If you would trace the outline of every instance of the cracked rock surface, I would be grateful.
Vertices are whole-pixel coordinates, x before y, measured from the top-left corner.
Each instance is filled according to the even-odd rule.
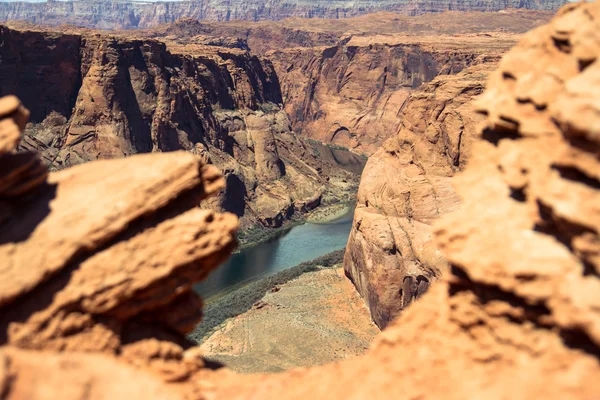
[[[39,158],[34,153],[15,153],[28,113],[15,96],[0,99],[0,216],[0,254],[2,279],[0,285],[0,341],[4,347],[0,351],[0,379],[3,398],[109,398],[128,395],[172,398],[176,392],[161,386],[161,381],[139,370],[143,365],[159,373],[165,381],[180,380],[203,366],[203,360],[185,354],[192,345],[184,337],[201,319],[202,300],[192,289],[193,283],[202,279],[228,256],[236,244],[237,218],[231,214],[221,214],[198,207],[200,201],[223,188],[225,182],[216,167],[202,164],[199,157],[183,152],[136,156],[125,159],[92,162],[48,175]]]

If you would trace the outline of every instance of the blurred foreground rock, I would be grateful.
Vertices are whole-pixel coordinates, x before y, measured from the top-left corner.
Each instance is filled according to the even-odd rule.
[[[165,380],[178,380],[204,365],[202,360],[186,357],[185,350],[191,346],[184,337],[201,318],[202,301],[192,290],[192,283],[202,279],[228,256],[236,243],[237,218],[231,214],[220,214],[197,207],[200,201],[223,188],[224,182],[216,167],[203,165],[198,157],[184,152],[137,156],[117,160],[92,162],[48,175],[35,153],[14,153],[29,113],[14,96],[0,99],[0,167],[0,199],[1,209],[0,252],[2,278],[0,285],[0,341],[10,347],[2,353],[2,382],[12,398],[79,398],[88,390],[93,398],[132,395],[168,396],[168,390],[124,364],[146,365],[162,374]],[[98,352],[107,357],[89,356],[69,352]],[[24,350],[50,350],[63,354],[33,353]]]

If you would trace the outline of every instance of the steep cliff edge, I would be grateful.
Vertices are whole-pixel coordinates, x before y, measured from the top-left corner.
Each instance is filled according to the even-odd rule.
[[[476,108],[488,115],[477,135],[484,139],[474,144],[468,167],[455,183],[463,201],[459,210],[442,218],[435,230],[436,241],[451,266],[443,281],[435,284],[423,298],[404,312],[376,340],[370,352],[364,357],[320,368],[305,369],[238,382],[216,390],[218,395],[239,399],[261,397],[284,399],[300,399],[309,397],[350,398],[418,398],[422,399],[507,398],[596,398],[600,395],[599,274],[600,205],[598,124],[599,120],[600,5],[582,3],[565,7],[552,23],[530,33],[504,59],[490,78],[485,95]]]
[[[345,271],[365,300],[377,325],[383,328],[427,289],[431,281],[439,277],[444,267],[443,257],[433,242],[432,224],[440,216],[455,209],[458,204],[458,198],[451,185],[451,177],[465,166],[472,144],[476,137],[476,125],[482,118],[475,113],[473,102],[483,90],[487,74],[495,67],[490,62],[468,68],[455,76],[440,76],[409,96],[400,116],[400,127],[397,134],[386,142],[368,161],[361,180],[353,225],[344,261]]]
[[[226,21],[238,19],[254,21],[261,20],[277,20],[292,17],[315,18],[340,18],[351,17],[377,11],[392,11],[410,15],[416,15],[429,12],[458,11],[496,11],[508,8],[519,8],[539,10],[555,10],[566,2],[562,0],[478,0],[458,1],[454,0],[434,1],[421,1],[363,0],[350,2],[339,0],[321,0],[317,1],[295,0],[236,0],[230,1],[210,0],[160,2],[150,2],[89,0],[87,1],[50,1],[42,3],[18,2],[0,2],[0,21],[23,20],[39,24],[59,25],[66,24],[103,29],[127,29],[152,27],[186,17],[203,20]]]
[[[241,217],[243,230],[255,226],[278,227],[293,215],[317,207],[323,198],[350,198],[356,185],[357,177],[329,163],[318,159],[310,145],[291,132],[287,116],[280,110],[281,96],[278,79],[270,62],[240,49],[200,45],[186,45],[84,31],[61,34],[51,30],[20,30],[2,27],[0,31],[0,82],[1,94],[17,94],[31,110],[32,118],[19,149],[40,151],[44,160],[53,169],[60,169],[98,159],[125,157],[140,153],[184,150],[202,156],[205,162],[213,163],[225,174],[226,188],[211,204],[213,208],[232,212]]]
[[[140,34],[173,40],[186,44],[202,41],[225,42],[247,47],[271,60],[281,85],[284,108],[290,119],[294,130],[315,139],[350,148],[366,154],[372,154],[391,136],[397,131],[399,115],[410,92],[439,75],[456,74],[468,66],[496,60],[516,42],[519,34],[549,20],[551,13],[541,11],[511,10],[500,12],[449,12],[410,17],[388,12],[383,12],[350,19],[333,20],[293,18],[281,21],[266,21],[255,23],[236,21],[228,23],[200,22],[188,18],[153,29],[142,30]]]
[[[553,22],[527,35],[506,57],[492,77],[478,109],[487,115],[466,171],[457,182],[463,205],[460,210],[443,218],[436,229],[436,239],[451,267],[446,277],[381,333],[365,356],[317,368],[303,368],[276,374],[238,375],[202,360],[197,349],[180,340],[190,321],[197,321],[200,305],[197,298],[187,298],[191,282],[200,278],[231,249],[236,217],[194,208],[198,198],[214,192],[223,182],[215,170],[186,153],[140,155],[126,159],[94,162],[45,176],[33,154],[25,158],[13,152],[26,116],[17,101],[0,101],[0,193],[3,209],[0,251],[8,261],[2,272],[0,375],[2,394],[7,399],[93,398],[290,399],[324,398],[517,399],[594,399],[600,397],[599,236],[599,119],[600,4],[579,3],[564,8]],[[84,204],[91,189],[98,195]]]
[[[272,60],[280,80],[285,108],[294,129],[319,140],[350,148],[369,155],[373,153],[398,130],[398,122],[411,92],[440,75],[455,75],[468,66],[496,60],[516,42],[512,35],[489,35],[463,35],[459,38],[443,35],[439,37],[395,35],[356,36],[342,40],[339,45],[331,47],[289,49],[267,53],[267,57]]]

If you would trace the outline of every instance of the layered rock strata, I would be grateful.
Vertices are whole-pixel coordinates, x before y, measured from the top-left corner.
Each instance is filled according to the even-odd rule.
[[[564,4],[563,0],[535,0],[509,1],[487,0],[451,1],[421,1],[363,0],[350,2],[339,0],[301,1],[293,0],[251,0],[237,0],[225,2],[221,0],[209,0],[166,2],[114,2],[102,0],[91,0],[87,1],[51,1],[43,3],[13,2],[0,4],[0,21],[15,20],[23,20],[35,23],[55,25],[68,24],[103,29],[121,29],[144,28],[172,22],[183,17],[205,20],[226,21],[237,19],[254,21],[261,20],[277,20],[292,17],[315,18],[346,18],[377,11],[393,11],[411,15],[416,15],[430,12],[457,11],[496,11],[508,8],[518,8],[544,10],[555,10]]]
[[[267,57],[272,60],[280,80],[285,109],[295,130],[315,139],[349,148],[368,155],[372,154],[389,138],[396,132],[411,92],[440,75],[453,75],[472,65],[495,61],[515,43],[515,38],[508,35],[464,36],[459,39],[450,36],[432,37],[420,37],[401,35],[344,38],[337,46],[327,47],[289,49],[267,53]]]
[[[490,78],[487,89],[476,109],[486,114],[483,128],[478,131],[484,140],[474,145],[468,168],[455,182],[462,201],[461,209],[442,218],[435,229],[436,241],[451,266],[443,282],[436,283],[422,299],[408,309],[381,334],[366,357],[320,368],[299,370],[251,379],[216,390],[218,395],[240,399],[254,397],[297,399],[309,396],[339,398],[420,398],[424,399],[505,398],[595,398],[600,395],[599,276],[600,261],[598,257],[600,187],[598,180],[600,144],[598,140],[600,41],[600,4],[582,3],[565,7],[551,23],[528,34],[504,59]]]
[[[477,124],[482,118],[475,113],[473,101],[482,93],[488,73],[495,67],[491,64],[483,64],[469,68],[454,76],[440,76],[409,96],[400,116],[400,127],[397,134],[369,159],[362,176],[352,229],[344,260],[346,273],[363,297],[376,324],[383,328],[427,289],[430,283],[438,278],[445,267],[444,258],[435,245],[431,225],[442,215],[457,208],[459,200],[452,186],[452,177],[465,166],[473,143],[477,136]]]
[[[398,120],[408,96],[411,92],[440,75],[455,74],[472,65],[495,61],[515,43],[518,37],[515,33],[521,33],[550,19],[550,13],[535,11],[513,10],[501,13],[457,13],[431,14],[418,17],[408,17],[392,13],[381,13],[337,21],[292,19],[279,22],[243,23],[205,23],[187,18],[152,29],[136,31],[136,35],[174,42],[188,47],[197,43],[217,43],[242,48],[251,48],[253,53],[263,55],[271,61],[281,86],[283,107],[289,118],[294,131],[321,141],[348,148],[370,155],[398,130]]]
[[[453,12],[410,17],[394,13],[380,13],[342,20],[298,19],[252,23],[243,22],[219,23],[200,22],[188,18],[153,29],[142,30],[138,34],[190,44],[200,42],[216,42],[238,43],[240,47],[246,46],[271,60],[280,82],[284,107],[295,131],[318,140],[349,148],[370,155],[397,131],[399,116],[410,92],[440,75],[457,73],[469,66],[496,60],[517,42],[517,35],[549,20],[552,13],[523,10],[513,10],[499,13],[467,13]]]
[[[160,398],[294,399],[319,398],[384,398],[461,399],[600,398],[600,347],[598,306],[599,264],[597,248],[600,226],[597,221],[600,187],[598,181],[598,75],[600,5],[581,2],[563,9],[552,23],[528,34],[495,71],[479,109],[487,113],[482,142],[473,149],[469,167],[457,183],[464,208],[442,219],[436,229],[437,242],[451,266],[448,275],[383,331],[365,356],[321,367],[299,369],[272,375],[238,375],[229,371],[201,369],[197,351],[175,343],[173,317],[186,308],[172,285],[198,278],[213,262],[201,263],[181,282],[175,278],[188,268],[170,270],[169,291],[155,290],[166,286],[156,273],[168,272],[158,264],[142,263],[139,275],[129,268],[109,274],[102,281],[120,293],[103,303],[93,274],[114,269],[108,261],[91,270],[83,267],[93,256],[121,245],[130,256],[163,223],[144,218],[124,227],[122,218],[110,218],[93,226],[105,227],[86,235],[87,223],[77,228],[77,220],[62,219],[72,230],[70,238],[90,238],[57,276],[47,267],[58,264],[64,245],[51,256],[20,271],[24,280],[16,280],[3,268],[2,279],[11,279],[13,295],[3,295],[2,330],[13,344],[1,347],[0,382],[4,398],[110,398],[141,396]],[[184,254],[220,258],[230,245],[236,218],[212,213],[213,217],[193,225],[215,233],[177,235],[186,240],[208,240],[209,244]],[[87,353],[68,345],[105,321],[136,321],[137,329],[110,330],[120,341],[120,352],[98,349],[101,339]],[[192,186],[207,194],[220,180],[210,176],[211,169],[190,158],[189,182],[147,206],[162,213],[179,190]],[[174,154],[154,155],[90,164],[66,170],[74,183],[96,167],[128,162],[124,171],[134,171],[138,160],[174,158]],[[171,170],[149,167],[143,177],[135,174],[124,185],[111,185],[95,197],[100,200],[111,191],[129,190],[127,185],[148,183],[152,178],[169,176]],[[14,332],[26,332],[51,312],[56,319],[41,328],[55,335],[32,335],[32,341],[12,341]],[[9,130],[0,129],[0,148],[9,148],[23,114],[3,111],[14,117]],[[30,218],[37,216],[39,226],[55,218],[63,193],[59,179],[56,199],[43,215],[27,213]],[[24,239],[2,236],[2,246],[18,248],[39,237],[37,229]],[[102,215],[127,209],[132,197],[120,197],[122,201],[102,210]],[[78,313],[104,317],[86,324],[66,325],[79,320]],[[135,293],[111,283],[113,277],[128,277],[127,284]],[[138,299],[152,312],[135,314]],[[50,351],[62,336],[62,352]],[[145,221],[153,228],[130,231]],[[89,201],[89,186],[77,198]],[[154,330],[140,328],[148,317]],[[530,68],[524,70],[522,60],[531,58]],[[141,191],[147,197],[165,190]],[[27,207],[24,197],[15,202],[18,207]],[[170,336],[156,328],[171,326]],[[139,334],[124,340],[126,333]],[[43,183],[36,190],[48,190]],[[173,217],[166,220],[179,226]]]
[[[241,49],[202,45],[188,45],[76,30],[60,33],[50,30],[24,30],[1,27],[0,34],[3,45],[0,51],[0,92],[17,94],[31,110],[32,118],[19,149],[23,151],[40,151],[46,164],[56,170],[94,160],[124,157],[141,153],[183,150],[203,157],[204,161],[215,165],[225,174],[226,188],[212,204],[213,208],[232,212],[242,218],[242,229],[254,226],[279,227],[295,214],[304,212],[318,206],[322,199],[349,199],[357,184],[356,176],[319,159],[309,144],[292,133],[288,118],[278,105],[282,102],[278,78],[270,62]]]
[[[341,39],[356,36],[398,35],[423,37],[445,35],[458,35],[485,36],[491,34],[522,34],[540,25],[548,22],[554,16],[554,12],[548,11],[517,9],[509,9],[496,12],[474,12],[452,11],[411,16],[392,12],[377,12],[358,17],[340,19],[302,18],[290,18],[279,21],[262,21],[258,22],[242,21],[217,22],[209,21],[201,21],[191,18],[182,18],[172,23],[161,25],[157,27],[132,31],[148,37],[165,38],[183,43],[212,43],[227,47],[250,48],[254,54],[265,55],[267,51],[307,47],[330,47],[338,45]],[[27,23],[19,22],[21,26]]]

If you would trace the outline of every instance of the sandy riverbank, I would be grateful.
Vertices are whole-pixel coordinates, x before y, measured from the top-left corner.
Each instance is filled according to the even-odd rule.
[[[219,327],[226,320],[237,316],[251,309],[254,304],[260,300],[271,290],[277,286],[288,282],[308,272],[313,272],[342,263],[344,248],[312,260],[263,278],[232,287],[206,300],[203,320],[190,335],[191,340],[201,343]]]
[[[306,223],[312,223],[317,224],[330,223],[345,216],[347,214],[352,211],[355,206],[355,203],[338,203],[318,208],[306,216]]]
[[[379,330],[371,321],[367,308],[351,283],[345,276],[340,263],[330,267],[314,266],[314,270],[304,272],[285,283],[274,285],[245,312],[223,321],[202,343],[203,353],[208,359],[224,363],[237,372],[249,373],[282,371],[290,368],[323,364],[363,354]]]

